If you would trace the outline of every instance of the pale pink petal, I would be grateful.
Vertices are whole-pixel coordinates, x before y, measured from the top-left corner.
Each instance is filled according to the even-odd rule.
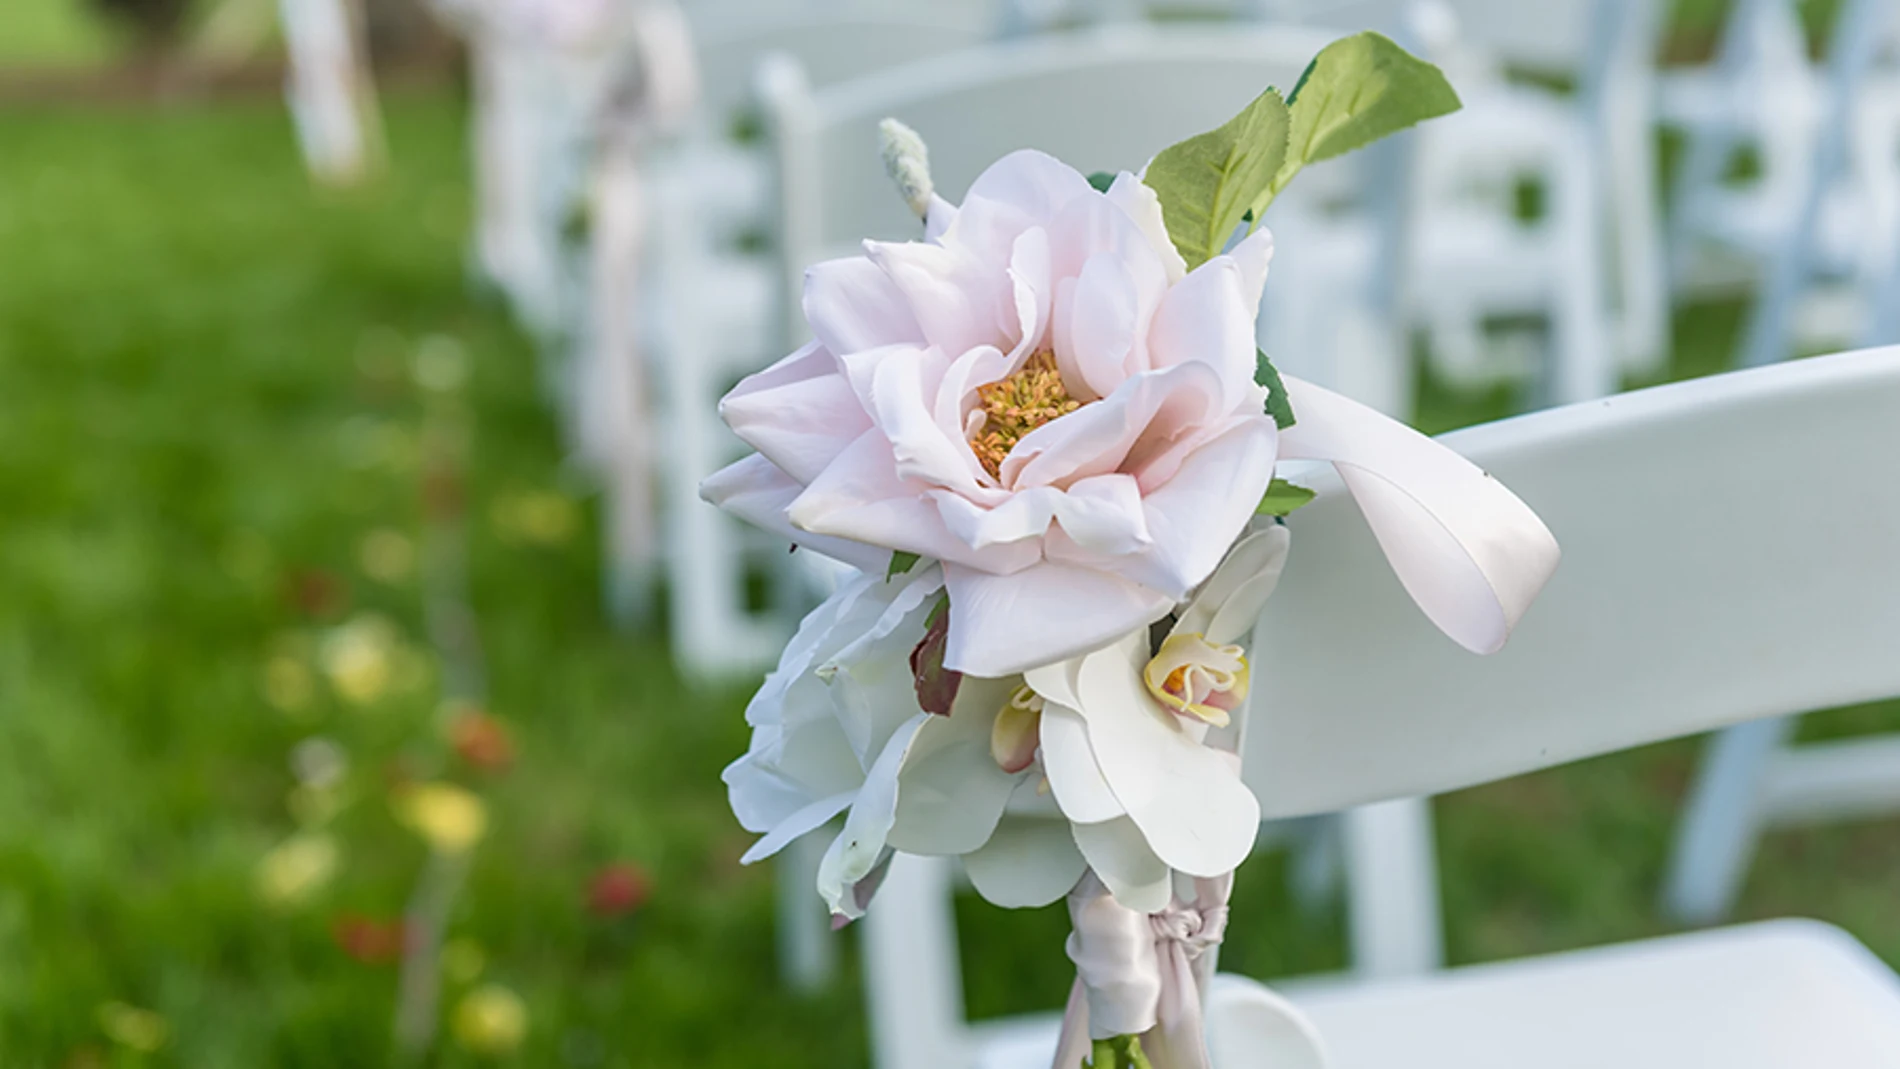
[[[1012,357],[994,346],[981,346],[970,350],[953,360],[942,379],[933,406],[934,418],[946,435],[961,438],[967,445],[970,435],[970,419],[978,404],[977,387],[1000,380],[1013,371]],[[985,485],[993,485],[995,481],[985,470],[982,475]]]
[[[1113,556],[1137,552],[1149,543],[1141,498],[1134,478],[1123,475],[1106,475],[1080,481],[1067,490],[1044,486],[1008,495],[993,507],[983,508],[950,491],[932,491],[930,495],[951,533],[976,551],[1040,538],[1056,523],[1076,542],[1092,551]]]
[[[1169,589],[1178,597],[1207,578],[1246,525],[1270,483],[1276,459],[1277,430],[1271,418],[1263,415],[1248,419],[1189,455],[1173,478],[1144,497],[1154,560],[1174,581]]]
[[[1232,259],[1240,270],[1242,283],[1241,292],[1243,301],[1251,313],[1257,311],[1260,302],[1274,250],[1274,244],[1271,232],[1262,226],[1233,247],[1226,255]]]
[[[1298,421],[1282,438],[1283,457],[1332,461],[1354,496],[1399,579],[1426,615],[1458,644],[1479,654],[1497,651],[1554,570],[1561,555],[1555,539],[1535,513],[1503,485],[1445,446],[1363,405],[1309,383],[1289,377],[1286,387]]]
[[[934,347],[912,356],[902,355],[879,360],[874,367],[871,395],[877,425],[891,444],[898,479],[912,479],[930,485],[967,490],[975,489],[983,470],[961,434],[950,437],[927,405],[927,400],[936,396],[950,363],[943,351]]]
[[[789,542],[867,571],[881,572],[889,565],[890,549],[844,538],[826,536],[797,528],[789,521],[788,509],[806,488],[762,456],[754,453],[707,478],[700,486],[701,498],[749,523],[784,538]]]
[[[802,307],[815,339],[829,351],[839,356],[864,350],[897,344],[919,345],[925,341],[924,334],[899,289],[878,266],[865,257],[850,257],[817,263],[806,270]]]
[[[871,423],[845,379],[837,373],[837,361],[815,341],[767,370],[744,379],[720,402],[720,416],[739,437],[773,462],[777,467],[801,483],[810,481]]]
[[[1070,287],[1066,287],[1056,323],[1054,350],[1058,367],[1073,396],[1084,401],[1110,396],[1128,378],[1127,360],[1139,336],[1140,300],[1133,277],[1122,259],[1103,252],[1087,259]]]
[[[1100,647],[1133,630],[1146,627],[1172,610],[1175,598],[1110,575],[1046,561],[1011,575],[1001,576],[946,562],[945,583],[953,605],[945,663],[948,668],[974,675],[1000,677],[1070,657]]]
[[[966,194],[966,201],[981,200],[1014,210],[1033,224],[1053,219],[1072,200],[1096,195],[1086,178],[1074,168],[1043,152],[1025,149],[1010,153],[993,163],[972,182]]]
[[[1022,361],[1044,347],[1053,303],[1050,242],[1048,232],[1038,227],[1024,231],[1013,243],[1007,275],[1012,287],[1012,307],[1015,313],[1012,355]]]
[[[962,861],[975,889],[986,901],[1004,908],[1038,908],[1062,899],[1075,885],[1088,865],[1079,851],[1067,821],[1013,817],[1003,820],[983,848],[965,855]]]
[[[1143,453],[1218,416],[1223,387],[1213,370],[1200,363],[1189,363],[1129,378],[1104,400],[1088,405],[1035,429],[1016,444],[999,470],[1004,486],[1021,487],[1065,484],[1073,480],[1120,471],[1142,462]]]
[[[1207,363],[1220,375],[1229,411],[1238,407],[1244,400],[1257,395],[1253,378],[1256,362],[1255,317],[1258,295],[1250,302],[1245,294],[1248,283],[1239,264],[1230,256],[1217,256],[1201,265],[1168,292],[1155,315],[1148,336],[1148,355],[1153,367],[1162,368],[1190,361]]]
[[[913,242],[902,243],[866,241],[866,257],[885,273],[908,313],[920,325],[926,342],[955,357],[978,345],[1014,346],[1017,318],[1012,288],[1003,263],[986,263],[955,247]]]
[[[887,563],[889,550],[902,550],[933,559],[989,569],[1001,574],[1029,567],[1040,555],[1033,543],[993,546],[978,550],[952,535],[923,486],[897,478],[891,445],[876,429],[865,432],[788,505],[787,514],[793,526],[810,534],[830,536],[885,547]]]
[[[1154,852],[1141,831],[1129,818],[1124,818],[1096,824],[1075,824],[1071,826],[1075,842],[1085,860],[1122,906],[1139,913],[1153,913],[1166,909],[1173,897],[1173,882],[1171,870]]]
[[[1105,194],[1108,200],[1122,209],[1139,228],[1166,268],[1169,284],[1180,281],[1187,273],[1186,265],[1168,234],[1158,195],[1135,175],[1122,171]]]
[[[1084,659],[1078,680],[1090,746],[1108,784],[1157,856],[1168,866],[1194,876],[1215,877],[1231,871],[1249,854],[1256,836],[1260,813],[1256,799],[1240,779],[1237,757],[1202,744],[1180,719],[1148,697],[1140,672],[1148,657],[1147,635],[1135,634]]]

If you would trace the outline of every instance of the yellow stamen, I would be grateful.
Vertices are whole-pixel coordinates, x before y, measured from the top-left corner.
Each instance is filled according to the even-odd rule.
[[[972,449],[983,467],[993,476],[1000,477],[1001,464],[1018,441],[1038,427],[1078,409],[1082,404],[1069,395],[1057,369],[1053,353],[1045,351],[1032,356],[1019,371],[999,381],[978,387],[979,407],[987,418],[971,442]]]

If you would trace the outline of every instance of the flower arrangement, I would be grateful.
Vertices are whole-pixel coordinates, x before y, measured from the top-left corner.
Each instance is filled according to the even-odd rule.
[[[1447,635],[1476,653],[1497,650],[1557,563],[1556,541],[1521,500],[1445,447],[1344,397],[1276,372],[1253,338],[1273,245],[1260,216],[1298,170],[1459,106],[1440,72],[1374,33],[1329,45],[1285,97],[1270,88],[1227,124],[1162,151],[1139,173],[1085,175],[1042,153],[1021,150],[991,165],[954,206],[934,192],[921,139],[887,119],[886,166],[925,227],[922,241],[865,243],[863,254],[810,267],[802,300],[813,341],[738,385],[721,403],[722,417],[756,452],[707,480],[703,495],[738,516],[856,569],[803,623],[748,709],[752,746],[725,774],[737,819],[760,837],[749,862],[844,817],[818,871],[818,891],[841,922],[863,915],[894,852],[960,856],[978,892],[1001,907],[1030,907],[1069,898],[1078,977],[1056,1064],[1205,1066],[1199,1023],[1200,952],[1218,941],[1232,872],[1253,846],[1260,807],[1241,778],[1235,739],[1251,692],[1271,689],[1249,672],[1248,635],[1289,559],[1292,512],[1314,495],[1274,476],[1280,460],[1332,461],[1414,600]]]

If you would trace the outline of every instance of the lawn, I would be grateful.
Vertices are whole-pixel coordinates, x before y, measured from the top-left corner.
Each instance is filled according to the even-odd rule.
[[[444,91],[389,101],[394,173],[369,192],[319,195],[305,183],[282,110],[270,99],[164,109],[0,111],[0,1050],[9,1069],[146,1065],[203,1068],[400,1065],[390,1037],[399,988],[388,935],[430,863],[429,847],[399,819],[418,784],[460,784],[483,800],[488,826],[446,922],[441,1040],[420,1065],[846,1067],[866,1060],[856,970],[815,998],[784,991],[773,963],[771,870],[736,864],[748,841],[726,811],[718,770],[744,747],[743,689],[695,693],[673,676],[661,637],[613,632],[600,610],[595,503],[569,470],[526,343],[466,285],[462,254],[468,202],[460,109]],[[1470,962],[1663,932],[1653,907],[1672,822],[1698,749],[1679,742],[1448,796],[1438,806],[1449,950]],[[1900,963],[1900,824],[1871,822],[1770,836],[1752,875],[1741,916],[1803,914],[1835,921]],[[1009,913],[962,903],[969,1004],[975,1014],[1058,1006],[1068,984],[1061,909]],[[1283,857],[1266,853],[1243,869],[1225,966],[1265,976],[1339,967],[1345,954],[1338,908],[1303,916],[1287,897]],[[485,658],[486,749],[443,725],[469,722],[463,666],[439,658],[424,613],[444,517],[466,516],[468,594]],[[526,1006],[526,1040],[512,1053],[481,1050],[494,1030],[453,1026],[466,994],[499,988]],[[1732,342],[1736,310],[1715,307],[1680,317],[1678,373],[1713,371]],[[1432,392],[1425,421],[1438,428],[1497,414],[1506,400]],[[1859,709],[1813,718],[1819,734],[1896,725],[1893,710]],[[602,871],[641,874],[651,895],[602,899]],[[461,353],[471,376],[445,401],[440,368]],[[467,433],[466,470],[444,461],[457,428]]]

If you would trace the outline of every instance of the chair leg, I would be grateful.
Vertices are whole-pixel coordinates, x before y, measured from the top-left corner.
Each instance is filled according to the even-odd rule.
[[[1348,811],[1341,817],[1348,882],[1349,929],[1354,974],[1365,979],[1411,976],[1429,972],[1443,965],[1442,936],[1435,852],[1429,798],[1411,798],[1372,804]]]
[[[1716,735],[1687,799],[1676,836],[1663,896],[1664,914],[1678,923],[1706,924],[1718,921],[1730,910],[1745,876],[1763,820],[1762,787],[1769,767],[1791,736],[1795,718],[1787,717],[1740,724]]]
[[[873,1062],[877,1069],[963,1069],[967,1066],[960,965],[955,934],[950,859],[896,854],[872,906],[860,922],[865,989]]]

